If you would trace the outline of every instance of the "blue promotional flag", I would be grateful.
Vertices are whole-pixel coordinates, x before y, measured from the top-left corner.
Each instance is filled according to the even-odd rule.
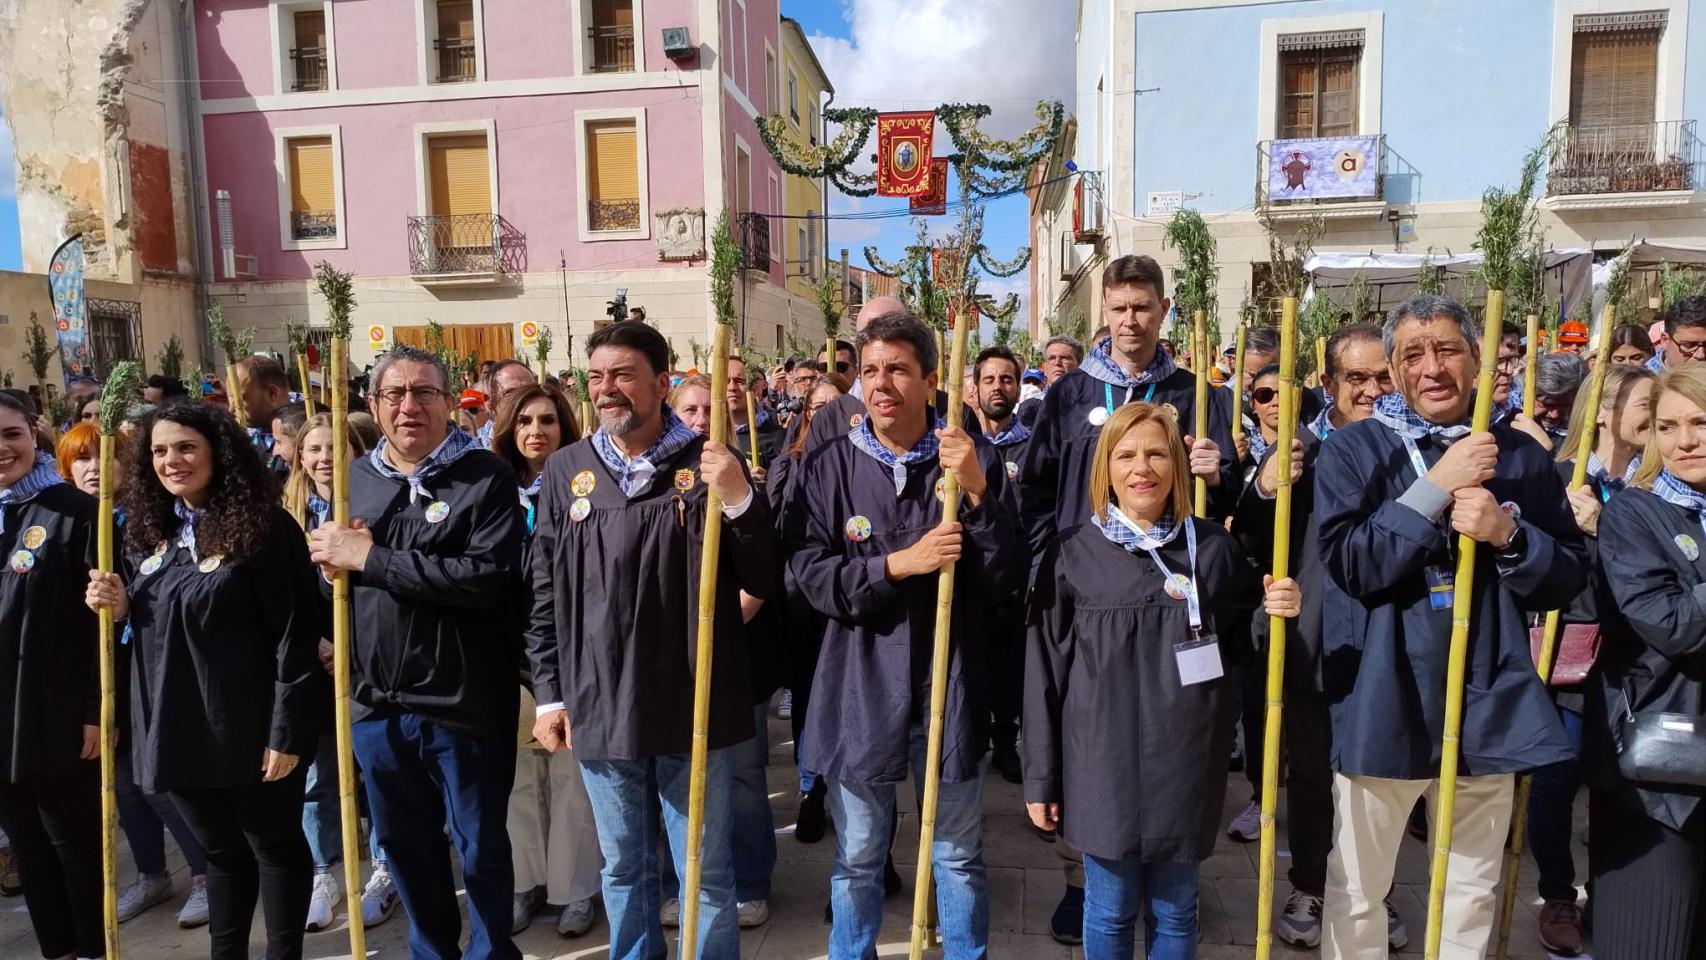
[[[61,245],[51,260],[48,278],[63,371],[67,388],[72,377],[92,376],[87,334],[87,313],[84,295],[84,246],[80,233]]]

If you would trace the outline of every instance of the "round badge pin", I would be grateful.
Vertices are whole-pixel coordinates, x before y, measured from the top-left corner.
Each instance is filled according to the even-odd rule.
[[[44,527],[37,525],[26,528],[21,537],[22,546],[30,550],[38,549],[46,542],[46,532]]]
[[[593,472],[589,470],[582,470],[575,475],[571,482],[571,490],[576,497],[585,497],[590,495],[596,487],[596,478]]]
[[[158,571],[163,564],[164,560],[162,555],[156,554],[148,557],[141,564],[139,569],[141,574],[145,576],[150,575]]]
[[[855,413],[849,419],[849,428],[858,428],[864,421],[864,415]]]
[[[591,508],[590,501],[583,497],[575,500],[572,504],[569,513],[571,520],[577,523],[583,521],[589,516]]]
[[[692,488],[694,484],[695,480],[694,472],[689,469],[682,469],[675,472],[674,477],[674,488],[679,491],[684,492]]]
[[[28,573],[36,563],[35,555],[28,550],[18,550],[11,555],[10,562],[10,567],[13,572],[20,574]]]
[[[450,514],[450,505],[443,501],[434,501],[425,509],[425,517],[429,523],[437,524],[445,520]]]
[[[1005,465],[1006,474],[1009,480],[1017,480],[1019,473],[1019,466],[1017,462],[1007,461]]]
[[[1190,584],[1190,579],[1183,574],[1175,574],[1165,583],[1165,591],[1169,597],[1175,600],[1185,600],[1187,588]]]
[[[214,572],[221,566],[222,558],[216,554],[202,559],[198,565],[198,569],[205,574],[209,574]]]
[[[1513,501],[1507,501],[1500,504],[1501,511],[1513,520],[1521,520],[1521,507]]]
[[[153,552],[154,556],[163,556],[169,551],[169,543],[165,540],[160,540],[157,544]]]
[[[1098,406],[1089,411],[1087,419],[1090,424],[1095,427],[1100,427],[1106,423],[1110,415],[1108,411],[1105,407]]]
[[[859,544],[868,540],[872,533],[872,527],[870,521],[865,516],[853,516],[845,523],[845,531],[848,539]]]
[[[939,477],[935,484],[934,491],[936,498],[941,502],[945,503],[945,477]]]
[[[1179,412],[1176,406],[1171,403],[1164,402],[1159,405],[1160,409],[1173,419],[1175,423],[1179,423]]]
[[[1678,534],[1673,540],[1686,559],[1692,562],[1699,558],[1700,552],[1698,545],[1692,537],[1686,534]]]

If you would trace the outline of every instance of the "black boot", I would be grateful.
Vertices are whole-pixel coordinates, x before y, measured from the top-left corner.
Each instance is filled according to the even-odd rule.
[[[1084,888],[1068,884],[1063,897],[1050,919],[1049,928],[1051,937],[1062,944],[1077,945],[1082,943],[1084,897]]]
[[[992,766],[999,772],[1003,779],[1012,784],[1019,784],[1023,782],[1023,776],[1021,762],[1015,746],[1011,744],[995,746],[992,755]]]

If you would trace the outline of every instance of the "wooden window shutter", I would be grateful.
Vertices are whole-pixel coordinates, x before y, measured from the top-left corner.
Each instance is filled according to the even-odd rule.
[[[330,137],[290,139],[287,144],[292,211],[318,211],[329,212],[335,210],[335,177],[332,142]]]
[[[1362,29],[1280,35],[1278,39],[1279,63],[1279,95],[1277,131],[1279,139],[1356,136],[1359,132],[1360,68],[1365,35]]]
[[[1651,124],[1655,115],[1659,30],[1644,29],[1579,31],[1573,37],[1570,113],[1570,122],[1575,126]]]
[[[487,141],[483,134],[433,138],[429,143],[429,157],[433,202],[433,214],[437,216],[489,215],[493,213]]]
[[[439,30],[438,34],[440,39],[453,39],[474,40],[473,0],[440,0],[437,9]]]
[[[1316,99],[1318,60],[1313,51],[1285,53],[1281,55],[1280,69],[1281,77],[1281,99],[1279,125],[1279,138],[1284,139],[1312,137],[1316,128]]]
[[[311,48],[324,51],[326,47],[325,22],[323,10],[302,10],[294,13],[294,20],[296,44],[297,48]]]
[[[588,123],[586,133],[588,173],[589,199],[596,202],[637,201],[640,197],[636,128],[632,120]]]

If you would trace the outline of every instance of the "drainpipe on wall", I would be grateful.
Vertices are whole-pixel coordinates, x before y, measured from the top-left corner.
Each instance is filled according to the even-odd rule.
[[[187,145],[193,228],[197,270],[196,286],[198,349],[204,363],[213,357],[211,337],[206,318],[211,299],[208,286],[212,270],[209,253],[210,233],[208,222],[206,178],[201,147],[202,128],[195,106],[197,97],[195,71],[191,68],[194,54],[193,0],[178,0],[176,15],[179,43],[179,67],[182,104],[186,117]]]

